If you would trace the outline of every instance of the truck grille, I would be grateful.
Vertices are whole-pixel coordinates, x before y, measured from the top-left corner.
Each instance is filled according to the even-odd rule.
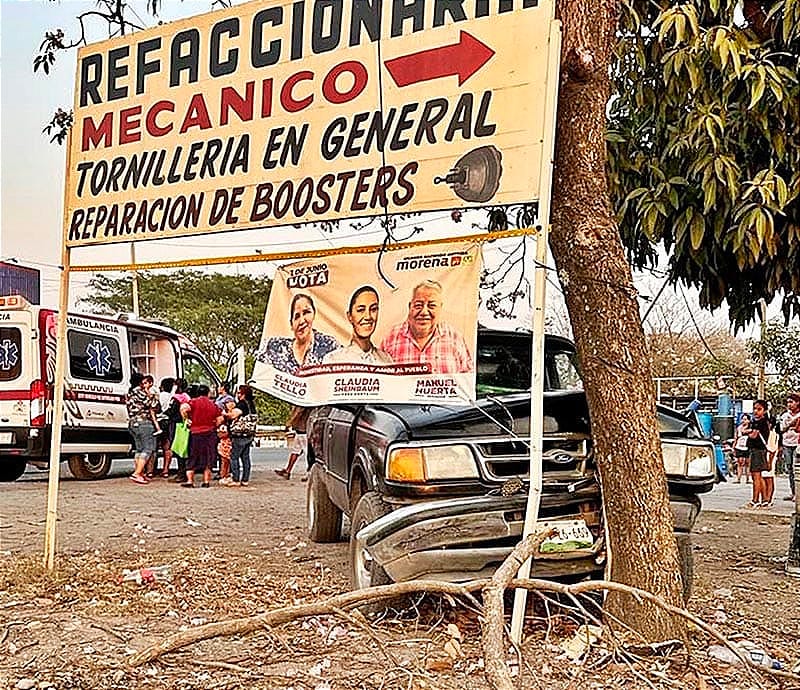
[[[473,441],[473,448],[486,476],[491,479],[503,480],[509,477],[527,477],[529,473],[529,450],[527,442],[518,439],[494,440]],[[575,477],[586,473],[591,451],[591,440],[588,435],[574,433],[548,434],[543,438],[543,473],[565,474]]]

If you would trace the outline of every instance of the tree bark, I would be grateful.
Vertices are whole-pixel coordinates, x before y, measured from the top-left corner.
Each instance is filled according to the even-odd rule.
[[[675,606],[681,606],[681,581],[656,417],[655,398],[635,288],[610,204],[606,172],[606,111],[610,90],[608,71],[618,20],[618,0],[558,0],[557,12],[564,25],[550,242],[572,324],[588,400],[596,457],[602,483],[612,562],[611,580],[653,592]],[[685,637],[685,626],[675,618],[646,600],[638,602],[612,593],[607,604],[611,613],[652,641]]]

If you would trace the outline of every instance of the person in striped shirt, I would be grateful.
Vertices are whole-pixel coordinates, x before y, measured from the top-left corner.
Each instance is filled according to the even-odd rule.
[[[431,368],[431,373],[465,373],[474,371],[474,361],[464,338],[453,328],[442,321],[443,299],[443,292],[441,284],[432,280],[425,280],[415,286],[409,303],[407,319],[394,327],[382,340],[381,347],[392,359],[395,363],[429,363]]]

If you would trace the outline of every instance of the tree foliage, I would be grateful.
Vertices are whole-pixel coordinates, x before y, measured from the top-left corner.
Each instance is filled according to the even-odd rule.
[[[687,382],[696,377],[724,377],[728,385],[733,387],[738,393],[754,389],[757,364],[752,358],[744,340],[734,337],[727,329],[722,327],[706,312],[694,313],[685,296],[671,295],[667,293],[659,296],[647,313],[647,339],[653,377],[676,377],[685,378]],[[716,391],[716,380],[708,383],[711,390]]]
[[[798,75],[800,63],[800,2],[796,0],[689,0],[683,3],[630,1],[624,5],[613,73],[614,89],[609,109],[609,178],[621,232],[631,263],[641,267],[656,262],[658,243],[670,253],[670,280],[699,288],[701,305],[714,309],[727,300],[731,321],[739,327],[754,317],[759,298],[769,302],[777,294],[784,294],[784,315],[800,314],[800,91]]]
[[[239,346],[243,346],[249,355],[253,354],[259,342],[272,281],[247,275],[228,275],[186,270],[168,273],[139,273],[139,301],[141,317],[162,321],[187,336],[217,364],[222,366]],[[88,284],[92,292],[84,301],[90,307],[107,313],[130,312],[132,303],[132,276],[116,278],[97,273]]]
[[[763,338],[748,340],[747,345],[753,359],[757,360],[763,347],[765,368],[769,374],[765,390],[766,398],[778,407],[782,409],[786,394],[792,391],[800,391],[800,326],[786,326],[779,320],[770,320],[765,325],[763,332]]]
[[[231,354],[240,346],[244,346],[247,357],[247,372],[251,371],[255,352],[260,340],[266,307],[272,284],[272,280],[244,275],[230,275],[184,270],[168,274],[143,272],[139,274],[139,292],[140,312],[143,318],[161,321],[188,337],[211,359],[220,375],[224,375],[224,367]],[[82,301],[88,308],[105,313],[130,312],[132,303],[132,280],[130,276],[114,278],[99,273],[88,283],[92,293]],[[283,424],[291,406],[269,395],[257,395],[256,400],[261,420],[269,424]]]

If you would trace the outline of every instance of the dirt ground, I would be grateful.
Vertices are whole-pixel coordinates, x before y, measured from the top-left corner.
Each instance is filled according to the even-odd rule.
[[[243,635],[210,639],[133,669],[127,662],[132,655],[172,634],[210,623],[318,600],[347,591],[346,544],[310,544],[304,533],[304,483],[278,479],[268,468],[256,468],[250,488],[184,489],[160,479],[142,488],[121,477],[95,482],[64,481],[61,485],[57,572],[52,576],[41,569],[47,478],[0,486],[0,688],[204,688],[287,688],[323,690],[342,688],[470,689],[487,687],[480,647],[480,626],[477,614],[457,602],[430,596],[410,599],[369,623],[358,617],[319,616]],[[702,515],[695,541],[695,581],[690,610],[730,638],[739,635],[760,645],[790,670],[800,658],[800,581],[784,576],[782,560],[789,540],[789,518],[758,513],[707,513]],[[567,660],[559,644],[573,635],[578,622],[566,614],[548,620],[538,605],[527,622],[521,667],[508,657],[525,688],[727,688],[780,687],[775,679],[707,659],[708,637],[692,632],[693,652],[636,661],[604,652],[602,644],[578,664]],[[169,579],[149,584],[119,581],[123,570],[167,565]],[[799,681],[787,680],[781,688],[800,687]]]

